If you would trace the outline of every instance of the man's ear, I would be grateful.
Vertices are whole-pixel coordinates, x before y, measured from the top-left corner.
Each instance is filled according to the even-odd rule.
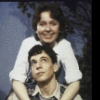
[[[35,33],[38,34],[37,30],[36,29]]]
[[[54,67],[52,68],[54,68],[54,72],[57,72],[58,71],[58,67],[57,63],[54,63]]]

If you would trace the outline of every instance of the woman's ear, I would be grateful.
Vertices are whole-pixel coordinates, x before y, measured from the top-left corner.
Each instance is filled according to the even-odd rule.
[[[58,67],[57,63],[54,63],[53,68],[54,68],[54,72],[57,72],[58,71]]]

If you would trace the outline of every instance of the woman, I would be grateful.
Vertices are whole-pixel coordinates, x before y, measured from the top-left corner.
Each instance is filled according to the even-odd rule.
[[[65,25],[66,21],[64,17],[64,16],[60,7],[57,3],[53,3],[47,2],[45,3],[40,3],[37,7],[34,13],[33,17],[32,26],[36,33],[33,37],[25,38],[27,39],[23,40],[22,45],[21,45],[15,65],[12,71],[10,72],[9,77],[10,75],[10,80],[12,83],[15,94],[16,93],[20,100],[30,100],[29,96],[28,95],[27,90],[24,84],[26,82],[28,69],[29,69],[28,60],[28,52],[33,46],[38,44],[42,45],[46,45],[52,48],[58,55],[58,64],[60,69],[60,62],[62,63],[65,73],[65,77],[66,83],[68,83],[69,84],[62,97],[61,100],[71,100],[75,97],[78,92],[80,88],[80,79],[82,79],[82,74],[79,69],[79,67],[72,49],[70,42],[69,42],[63,38],[66,38],[66,33],[64,32],[66,24]]]

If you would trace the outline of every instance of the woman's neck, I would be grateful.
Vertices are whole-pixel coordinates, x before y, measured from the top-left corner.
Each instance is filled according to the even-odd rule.
[[[45,45],[51,47],[49,48],[53,48],[55,46],[56,42],[50,43],[43,43],[42,41],[42,45]]]

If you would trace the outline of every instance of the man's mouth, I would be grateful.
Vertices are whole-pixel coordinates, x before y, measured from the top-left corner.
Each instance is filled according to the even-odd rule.
[[[45,73],[43,72],[38,72],[37,75],[39,76],[41,76]]]

